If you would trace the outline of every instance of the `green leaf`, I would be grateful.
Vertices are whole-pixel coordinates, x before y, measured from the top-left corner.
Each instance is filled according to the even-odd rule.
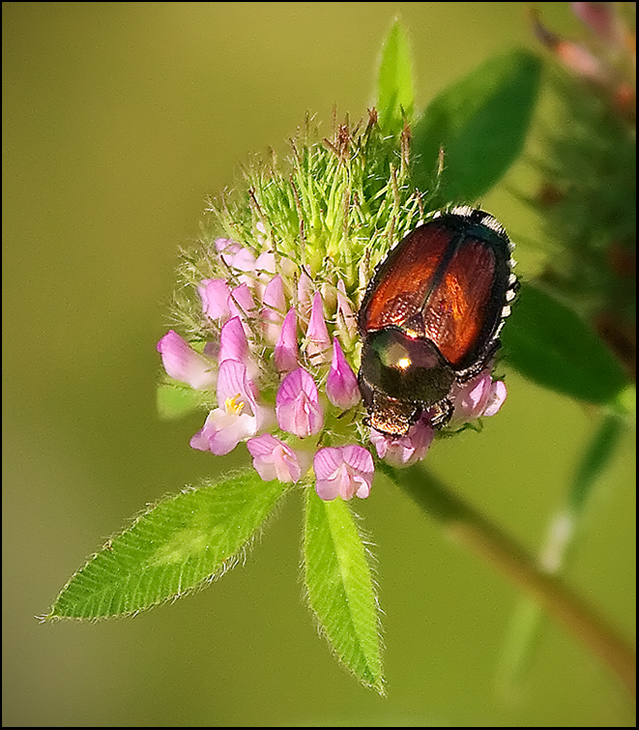
[[[380,127],[384,132],[394,134],[401,132],[404,124],[404,118],[410,121],[414,107],[414,96],[411,55],[407,34],[401,22],[396,19],[383,43],[382,51],[377,80],[376,108],[378,112]]]
[[[189,386],[174,381],[170,382],[160,383],[157,388],[156,397],[156,404],[159,416],[164,420],[171,420],[180,418],[198,409],[201,405],[199,393]]]
[[[309,603],[337,657],[362,683],[377,690],[380,694],[384,694],[381,653],[379,612],[366,550],[348,505],[340,498],[324,503],[310,487],[307,492],[304,546],[305,582]]]
[[[286,490],[286,486],[277,481],[263,482],[253,469],[226,477],[216,483],[207,483],[197,489],[190,489],[162,500],[139,516],[130,527],[111,540],[73,576],[59,595],[46,618],[96,619],[135,613],[171,598],[179,597],[220,575],[237,563],[238,557],[264,522]]]
[[[444,151],[444,171],[439,181],[441,203],[458,202],[473,203],[497,183],[521,152],[535,105],[539,86],[541,63],[537,57],[523,50],[517,50],[486,61],[461,80],[443,91],[431,102],[413,129],[414,172],[417,185],[425,190],[431,188],[438,171],[440,148]]]
[[[579,317],[575,312],[541,290],[529,284],[524,284],[515,303],[512,315],[506,323],[501,336],[504,347],[504,359],[522,374],[538,384],[573,398],[596,404],[612,404],[627,384],[627,379],[620,365],[600,339]]]
[[[625,431],[624,422],[617,414],[609,414],[604,417],[580,462],[574,476],[569,495],[569,509],[579,517],[593,489],[601,475],[610,462],[614,453]]]

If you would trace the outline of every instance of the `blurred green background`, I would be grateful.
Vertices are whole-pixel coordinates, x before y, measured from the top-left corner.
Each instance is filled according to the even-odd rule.
[[[221,458],[191,450],[187,442],[204,417],[164,424],[156,417],[154,401],[159,359],[154,345],[164,332],[178,246],[196,239],[205,196],[232,184],[239,164],[271,145],[281,151],[308,109],[327,123],[334,104],[357,119],[370,103],[379,44],[398,13],[410,31],[415,55],[419,105],[487,57],[519,45],[533,47],[522,3],[16,3],[3,3],[3,724],[17,726],[219,725],[634,726],[633,711],[615,678],[563,630],[547,622],[528,681],[519,697],[506,700],[495,691],[495,672],[507,623],[518,593],[488,567],[444,539],[437,526],[400,492],[380,483],[369,500],[356,505],[377,547],[380,600],[384,611],[388,699],[364,690],[335,663],[303,603],[300,576],[301,499],[294,493],[241,567],[198,594],[131,619],[89,624],[37,622],[73,571],[148,502],[242,461],[246,450]],[[488,421],[482,435],[470,433],[436,445],[427,458],[435,471],[533,551],[541,544],[548,518],[561,504],[568,480],[596,424],[591,412],[508,373],[509,399],[499,417]],[[568,579],[627,635],[635,630],[635,433],[626,436],[589,509],[588,529]],[[534,220],[507,193],[494,193],[482,203],[517,237],[534,237]],[[567,3],[540,3],[544,19],[558,31],[578,32]],[[523,274],[535,260],[520,246]]]

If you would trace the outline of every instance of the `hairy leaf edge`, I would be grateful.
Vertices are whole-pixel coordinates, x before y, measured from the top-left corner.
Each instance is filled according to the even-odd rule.
[[[286,485],[273,508],[267,516],[235,554],[225,560],[220,570],[204,578],[194,585],[175,595],[160,599],[144,607],[127,612],[88,618],[72,616],[56,615],[55,607],[59,599],[76,577],[102,552],[109,549],[113,541],[117,539],[133,528],[138,522],[163,502],[176,498],[180,495],[210,487],[216,487],[216,482],[205,482],[199,486],[187,485],[177,493],[168,493],[151,503],[147,503],[146,507],[133,517],[129,519],[130,523],[107,539],[103,546],[88,557],[81,567],[73,573],[59,592],[48,613],[34,616],[41,623],[51,623],[59,621],[72,621],[93,623],[120,618],[130,618],[166,603],[173,603],[180,598],[190,595],[204,589],[241,563],[245,563],[248,553],[256,542],[260,541],[268,523],[275,519],[283,507],[284,498],[290,490],[290,485]],[[244,472],[238,470],[227,475],[224,479],[229,479]]]

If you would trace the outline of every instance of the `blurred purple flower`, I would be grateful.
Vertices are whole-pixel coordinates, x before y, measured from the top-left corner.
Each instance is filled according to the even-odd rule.
[[[614,3],[608,2],[571,2],[573,13],[581,20],[600,38],[608,44],[613,47],[619,46],[623,39],[623,26]]]

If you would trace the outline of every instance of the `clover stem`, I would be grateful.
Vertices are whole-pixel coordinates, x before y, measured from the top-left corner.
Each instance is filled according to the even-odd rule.
[[[634,698],[636,691],[636,652],[599,613],[557,577],[545,573],[537,564],[534,558],[496,525],[459,497],[423,467],[415,465],[405,469],[396,469],[380,461],[376,467],[405,491],[430,515],[441,523],[447,535],[491,564],[512,583],[543,607],[552,618],[577,638],[613,670]]]

